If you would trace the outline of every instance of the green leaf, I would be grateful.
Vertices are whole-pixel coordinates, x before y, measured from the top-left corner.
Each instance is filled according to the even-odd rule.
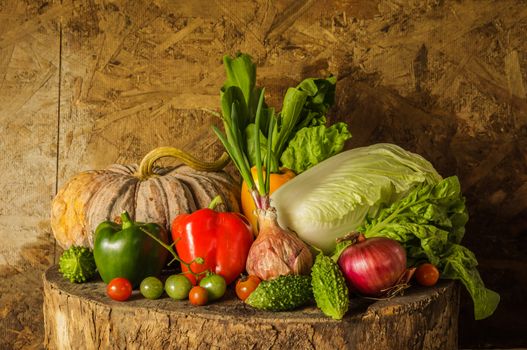
[[[223,59],[225,70],[226,68],[227,79],[224,85],[224,89],[234,86],[239,88],[244,98],[246,105],[250,105],[251,99],[254,100],[253,96],[256,79],[256,66],[252,61],[250,56],[246,54],[239,54],[234,58],[225,55]]]
[[[247,126],[245,130],[245,134],[247,146],[247,153],[251,166],[254,166],[256,163],[256,154],[255,139],[259,136],[260,142],[260,153],[262,157],[264,164],[265,162],[265,156],[267,152],[268,145],[267,143],[267,139],[261,131],[262,130],[258,130],[258,135],[256,133],[255,125],[256,124],[252,123]]]
[[[479,320],[490,316],[497,307],[500,299],[498,294],[486,288],[476,268],[477,261],[473,253],[465,247],[459,245],[464,233],[464,226],[468,220],[468,216],[461,191],[458,178],[454,176],[447,178],[436,184],[422,184],[414,189],[405,197],[395,202],[390,206],[381,210],[377,214],[367,219],[365,225],[359,229],[366,237],[383,236],[399,241],[405,247],[410,264],[425,260],[429,261],[440,269],[442,278],[459,279],[467,289],[473,299],[475,318]]]
[[[224,90],[221,95],[221,99],[222,119],[232,128],[234,127],[238,129],[242,130],[250,123],[250,118],[248,108],[242,92],[240,88],[235,86],[230,86]],[[231,110],[234,103],[236,106],[238,119],[236,120],[236,124],[233,124],[232,115],[233,111]]]
[[[442,270],[442,278],[457,279],[461,281],[468,291],[474,301],[474,314],[476,320],[484,319],[492,315],[500,301],[500,297],[498,293],[486,288],[476,268],[477,264],[477,260],[472,252],[461,245],[453,244],[443,258],[440,267]]]
[[[293,88],[289,88],[284,98],[283,105],[279,120],[279,128],[277,132],[277,136],[273,144],[273,149],[276,154],[280,155],[284,149],[298,121],[308,95],[300,90]]]
[[[305,92],[308,96],[299,122],[297,125],[297,130],[304,127],[321,125],[325,125],[326,121],[325,116],[330,107],[334,104],[335,98],[335,91],[336,77],[330,77],[326,79],[306,79],[297,86],[298,90]]]
[[[307,127],[299,130],[292,139],[283,153],[280,159],[282,166],[292,170],[298,174],[304,171],[326,159],[338,153],[344,148],[344,144],[351,136],[345,123],[337,123],[329,127],[322,126]]]

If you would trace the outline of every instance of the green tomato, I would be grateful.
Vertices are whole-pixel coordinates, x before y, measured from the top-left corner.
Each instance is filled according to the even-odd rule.
[[[158,278],[154,277],[150,276],[152,277],[147,277],[141,282],[140,287],[140,291],[143,296],[148,299],[158,299],[163,293],[163,284]]]
[[[209,297],[209,301],[220,299],[225,293],[227,285],[225,279],[221,275],[215,274],[210,274],[205,277],[200,281],[199,285],[207,290]]]
[[[169,297],[178,300],[183,300],[188,298],[189,292],[193,286],[189,279],[183,275],[179,274],[175,274],[168,277],[165,283],[165,290]]]

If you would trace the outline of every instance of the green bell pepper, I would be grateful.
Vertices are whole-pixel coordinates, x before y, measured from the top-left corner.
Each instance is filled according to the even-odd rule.
[[[99,224],[95,232],[95,239],[93,253],[98,272],[105,283],[109,283],[113,278],[123,277],[129,280],[134,288],[138,287],[141,281],[146,277],[159,275],[166,262],[168,252],[165,247],[150,236],[146,231],[164,244],[168,243],[168,235],[165,229],[154,223],[147,223],[135,222],[131,220],[129,215],[126,211],[121,214],[122,225],[111,221],[105,221]]]

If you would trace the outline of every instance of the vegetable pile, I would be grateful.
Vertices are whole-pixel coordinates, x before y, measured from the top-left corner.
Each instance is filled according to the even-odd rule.
[[[481,319],[491,316],[499,302],[499,294],[486,288],[477,270],[477,261],[473,253],[461,244],[468,216],[458,177],[443,178],[426,159],[393,144],[383,143],[343,151],[345,143],[351,136],[346,123],[327,124],[326,115],[335,100],[336,77],[306,79],[286,92],[279,112],[265,103],[265,89],[256,86],[256,66],[247,54],[223,58],[227,78],[220,92],[223,129],[212,127],[227,153],[214,163],[205,163],[173,148],[158,148],[137,167],[118,167],[117,175],[106,171],[80,174],[59,193],[53,204],[54,233],[67,249],[58,262],[64,278],[76,283],[90,282],[99,274],[106,286],[107,295],[115,301],[127,301],[137,288],[146,299],[155,300],[166,295],[175,301],[187,300],[190,305],[199,306],[221,301],[230,287],[241,301],[254,308],[278,313],[314,304],[326,315],[336,320],[343,319],[356,298],[384,299],[402,294],[415,283],[429,288],[442,279],[459,279],[474,300],[474,318]],[[178,153],[195,169],[161,170],[152,166],[159,157]],[[135,212],[122,211],[119,222],[112,221],[117,205],[133,203],[131,193],[139,188],[152,197],[152,210],[144,200],[130,206]],[[222,170],[229,157],[240,174],[243,182],[235,185]],[[76,222],[76,217],[100,218],[93,235],[85,230],[94,223]],[[161,270],[172,267],[178,261],[180,270],[165,276]],[[97,205],[84,207],[96,192]],[[76,207],[73,198],[79,197],[81,206]],[[109,181],[104,192],[99,189],[105,181]]]

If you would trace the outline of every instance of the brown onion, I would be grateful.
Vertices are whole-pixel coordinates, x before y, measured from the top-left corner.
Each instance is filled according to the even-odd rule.
[[[309,274],[313,261],[312,255],[309,249],[305,243],[293,233],[280,227],[277,222],[277,217],[275,209],[271,207],[267,210],[257,209],[259,229],[257,238],[252,245],[249,252],[246,265],[246,269],[249,274],[258,276],[261,280],[268,280],[281,275],[296,274]]]

